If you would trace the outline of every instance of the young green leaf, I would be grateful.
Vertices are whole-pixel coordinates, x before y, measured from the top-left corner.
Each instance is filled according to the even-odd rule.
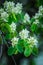
[[[26,57],[30,56],[32,52],[32,48],[30,47],[26,47],[28,48],[25,48],[24,54]]]
[[[8,50],[8,55],[10,56],[14,54],[16,50],[16,48],[11,46],[10,46]]]
[[[32,24],[31,27],[32,32],[36,32],[37,34],[38,28],[36,24]]]
[[[23,51],[23,47],[19,44],[16,45],[18,52],[22,53]]]
[[[38,48],[34,46],[33,51],[32,50],[33,55],[37,56],[38,54]]]

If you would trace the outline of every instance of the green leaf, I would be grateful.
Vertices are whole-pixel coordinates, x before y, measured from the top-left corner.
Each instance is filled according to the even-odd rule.
[[[18,52],[22,53],[24,51],[23,48],[24,48],[23,45],[23,40],[19,39],[18,44],[17,43],[16,47],[18,51]]]
[[[6,39],[11,39],[11,37],[12,39],[11,34],[6,34],[5,39],[8,40]]]
[[[31,18],[31,22],[32,24],[35,20],[35,18]]]
[[[27,40],[24,40],[24,46],[26,49],[29,45],[27,42]]]
[[[12,32],[11,31],[10,25],[7,23],[2,23],[1,26],[1,31],[7,34],[8,33]]]
[[[11,46],[8,48],[8,55],[10,55],[10,56],[14,54],[16,50],[16,48]]]
[[[31,27],[32,32],[38,33],[36,32],[38,32],[38,28],[36,24],[32,24]]]
[[[8,23],[11,24],[13,20],[12,15],[13,14],[9,14],[9,16]]]
[[[15,23],[16,21],[17,23],[17,17],[14,12],[13,14],[12,12],[12,17]]]
[[[24,13],[22,11],[22,14],[20,14],[21,21],[23,21],[24,17]]]
[[[16,47],[18,51],[18,52],[22,53],[23,51],[23,46],[19,44],[17,44]]]
[[[39,21],[42,25],[43,23],[43,16],[41,17],[40,15]]]
[[[28,48],[25,48],[24,54],[26,57],[30,56],[32,52],[32,48],[30,47],[26,47]]]
[[[37,56],[38,54],[38,48],[34,46],[33,50],[32,54],[33,52],[33,55]]]

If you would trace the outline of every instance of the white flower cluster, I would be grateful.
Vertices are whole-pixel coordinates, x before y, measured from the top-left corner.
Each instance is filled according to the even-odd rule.
[[[40,6],[39,8],[39,12],[42,16],[43,12],[43,6]]]
[[[8,22],[7,18],[8,20],[9,14],[14,13],[14,14],[22,14],[22,4],[21,3],[18,3],[16,4],[14,2],[10,2],[10,1],[8,2],[7,1],[4,3],[4,9],[5,9],[5,11],[3,9],[0,9],[1,17],[5,21]],[[22,30],[19,32],[19,35],[18,34],[19,38],[15,37],[14,38],[13,37],[11,41],[12,41],[12,46],[14,47],[17,44],[18,44],[19,38],[23,39],[24,41],[26,40],[30,46],[33,47],[34,45],[37,46],[38,41],[37,40],[35,37],[32,37],[29,35],[30,32],[26,28]],[[42,16],[42,13],[43,13],[43,7],[42,6],[39,9],[38,13],[36,13],[35,17],[34,17],[36,19],[35,22],[33,22],[33,24],[39,24],[39,20],[38,20],[39,16]],[[30,23],[30,17],[27,12],[27,13],[24,15],[23,23]],[[16,31],[16,23],[15,24],[13,20],[10,26],[12,32],[13,32],[12,35],[14,32],[18,32]],[[6,11],[6,12],[5,12]]]
[[[28,36],[29,32],[27,29],[23,29],[19,34],[19,37],[20,35],[21,39],[25,39],[28,38],[29,34]]]
[[[0,14],[4,12],[4,9],[1,8],[0,10]]]
[[[27,41],[27,42],[32,48],[35,44],[36,47],[38,42],[36,37],[34,36],[35,37],[29,36],[29,31],[27,29],[23,29],[19,34],[19,35],[21,38],[22,39],[25,41],[26,39]]]
[[[41,16],[43,16],[43,6],[40,6],[39,9],[38,13],[36,13],[34,18],[37,19]]]
[[[10,2],[5,2],[4,4],[4,8],[5,8],[7,12],[15,12],[13,13],[18,14],[19,12],[19,15],[22,11],[22,4],[20,3],[14,4],[16,3],[12,2],[8,1]]]
[[[38,42],[37,39],[35,37],[31,37],[31,35],[29,39],[28,37],[28,43],[29,43],[32,48],[35,44],[36,47]]]
[[[7,12],[3,12],[2,14],[1,12],[1,17],[5,22],[9,22],[7,20],[9,16]]]
[[[39,20],[37,18],[34,23],[33,21],[33,24],[39,24]]]
[[[43,18],[43,6],[40,6],[39,9],[38,14],[37,12],[33,18],[36,20],[32,23],[35,24],[37,24],[39,27],[40,23],[42,28],[42,25],[40,21],[42,21],[39,19]]]
[[[12,38],[11,42],[12,40],[12,44],[13,48],[17,43],[18,45],[18,42],[19,38],[16,37]]]
[[[16,29],[16,25],[13,21],[11,25],[10,24],[11,30],[13,33]]]
[[[21,3],[17,3],[15,9],[14,7],[14,11],[17,15],[19,12],[19,15],[22,11],[22,4]]]
[[[11,1],[7,2],[7,0],[4,4],[4,7],[7,12],[11,12],[13,10],[11,9],[15,9],[14,8],[15,3],[13,2],[9,2]]]
[[[29,22],[30,24],[30,16],[26,13],[24,16],[24,18],[23,22],[25,23]]]

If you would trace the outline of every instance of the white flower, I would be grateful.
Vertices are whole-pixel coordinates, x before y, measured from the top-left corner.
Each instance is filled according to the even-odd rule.
[[[4,9],[1,8],[0,10],[0,14],[4,12]]]
[[[3,18],[7,18],[8,16],[7,12],[3,12],[2,14],[1,12],[1,17]]]
[[[39,12],[35,14],[34,18],[37,19],[41,16],[43,15],[41,14],[43,13]]]
[[[39,10],[43,8],[42,5],[39,7]]]
[[[24,17],[23,23],[24,21],[24,23],[29,22],[30,24],[30,16],[26,13]]]
[[[22,11],[22,4],[21,3],[17,3],[15,9],[14,7],[14,11],[17,15],[19,12],[19,15]]]
[[[4,4],[4,7],[7,12],[13,12],[17,14],[19,13],[19,15],[22,11],[22,4],[21,3],[17,3],[16,6],[14,2],[9,2],[11,1],[7,2],[7,0]]]
[[[14,47],[17,43],[18,45],[18,42],[19,38],[15,37],[11,40],[12,42],[12,46]]]
[[[42,16],[42,12],[39,11],[38,15],[39,13],[39,16]]]
[[[39,11],[38,11],[41,17],[42,15],[43,17],[43,7],[41,5],[39,8]]]
[[[37,39],[35,37],[31,37],[31,35],[29,39],[28,37],[28,42],[33,48],[34,44],[36,47],[38,42]]]
[[[11,25],[10,24],[11,30],[13,33],[16,29],[16,25],[13,21]]]
[[[14,7],[15,3],[13,2],[9,2],[11,1],[7,2],[7,0],[4,4],[4,8],[5,8],[7,12],[11,12]]]
[[[40,12],[43,12],[43,6],[40,6],[39,9]]]
[[[36,13],[34,18],[36,19],[40,17],[41,16],[43,16],[43,7],[41,6],[40,5],[38,13]]]
[[[9,22],[7,20],[9,15],[8,14],[7,12],[3,12],[2,14],[1,12],[1,17],[4,21]]]
[[[36,19],[34,23],[33,21],[33,24],[39,24],[39,20]]]
[[[39,14],[37,12],[34,17],[35,19],[39,18]]]
[[[19,34],[19,36],[22,38],[20,39],[24,39],[28,38],[29,31],[27,29],[23,29]]]

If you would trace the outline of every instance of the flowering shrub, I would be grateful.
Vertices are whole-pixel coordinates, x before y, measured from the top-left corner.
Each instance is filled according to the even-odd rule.
[[[38,34],[42,32],[43,32],[43,6],[40,6],[39,9],[38,13],[34,14],[36,15],[31,19],[32,24],[31,27],[32,32],[38,33]]]
[[[22,10],[22,4],[20,3],[15,4],[14,2],[5,2],[4,5],[4,7],[0,9],[0,29],[4,35],[4,37],[6,41],[10,40],[11,41],[10,46],[8,49],[8,55],[19,54],[17,53],[22,53],[27,57],[31,55],[31,54],[36,55],[38,52],[38,39],[36,35],[34,33],[40,32],[39,31],[40,27],[43,31],[43,23],[42,25],[43,21],[42,23],[43,17],[43,8],[41,5],[39,8],[38,14],[37,12],[36,15],[34,17],[30,19],[30,17],[27,12],[26,15]],[[32,34],[32,32],[33,32],[33,33]],[[8,42],[7,43],[8,45]]]

